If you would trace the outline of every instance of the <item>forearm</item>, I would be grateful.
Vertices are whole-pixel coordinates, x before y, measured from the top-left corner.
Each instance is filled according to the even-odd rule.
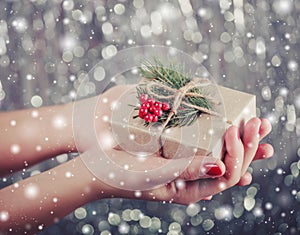
[[[0,176],[11,172],[17,169],[21,169],[58,154],[75,150],[75,147],[72,135],[72,103],[64,105],[44,107],[37,109],[32,109],[9,112],[4,112],[0,113],[0,137],[1,141],[0,148]]]
[[[101,190],[106,191],[106,189],[99,185],[99,181],[95,180],[80,158],[76,158],[72,160],[48,171],[27,179],[5,188],[0,191],[0,212],[2,216],[2,221],[0,221],[0,234],[24,234],[25,230],[27,234],[31,234],[42,229],[68,214],[80,206],[101,197]],[[11,227],[12,232],[8,232]],[[30,227],[25,224],[30,224]]]

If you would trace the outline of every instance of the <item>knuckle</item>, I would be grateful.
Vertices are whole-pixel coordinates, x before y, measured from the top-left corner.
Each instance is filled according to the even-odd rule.
[[[182,178],[186,180],[192,180],[197,178],[198,176],[198,171],[193,167],[188,167],[182,174]]]
[[[229,186],[232,187],[239,183],[241,177],[236,177],[238,176],[234,177],[229,181]]]

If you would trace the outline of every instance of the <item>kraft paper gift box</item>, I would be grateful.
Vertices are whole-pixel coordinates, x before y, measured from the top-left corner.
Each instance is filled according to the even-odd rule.
[[[237,126],[242,129],[245,123],[251,118],[256,116],[256,99],[254,95],[242,92],[221,86],[214,85],[209,89],[213,89],[221,103],[214,105],[214,110],[220,113],[220,117],[207,114],[201,114],[197,120],[192,124],[188,126],[178,127],[172,127],[164,130],[158,125],[154,125],[144,126],[145,121],[140,118],[133,118],[139,112],[132,106],[137,104],[138,99],[136,90],[134,88],[125,92],[119,100],[118,108],[113,110],[111,121],[111,126],[114,137],[117,142],[122,149],[131,153],[142,156],[157,152],[166,158],[174,158],[189,157],[193,154],[212,156],[218,158],[222,158],[224,151],[224,134],[227,128],[231,125]]]

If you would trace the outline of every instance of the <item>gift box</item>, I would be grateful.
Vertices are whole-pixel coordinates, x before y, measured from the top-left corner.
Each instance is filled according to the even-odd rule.
[[[204,87],[205,93],[213,94],[218,101],[213,107],[214,113],[218,113],[218,115],[211,114],[203,112],[190,125],[177,126],[166,128],[161,124],[153,123],[146,123],[144,119],[137,117],[139,114],[139,94],[134,86],[125,90],[123,94],[120,94],[120,98],[112,113],[111,122],[111,130],[116,141],[122,149],[138,156],[144,157],[150,154],[157,153],[166,158],[174,158],[189,157],[194,154],[212,156],[218,158],[222,158],[224,151],[224,134],[227,128],[231,125],[237,126],[242,129],[245,123],[251,118],[256,116],[256,100],[254,95],[217,85],[212,84]]]

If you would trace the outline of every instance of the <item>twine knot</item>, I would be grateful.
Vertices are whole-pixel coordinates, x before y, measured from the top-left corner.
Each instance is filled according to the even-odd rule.
[[[184,105],[188,107],[193,108],[202,112],[205,113],[216,116],[220,117],[222,116],[218,113],[209,109],[196,105],[190,103],[183,100],[186,97],[197,97],[206,99],[215,104],[220,104],[215,98],[209,96],[205,96],[202,94],[195,92],[190,92],[193,88],[197,88],[207,86],[212,83],[207,79],[203,79],[196,77],[189,82],[185,85],[179,89],[172,88],[160,82],[151,82],[147,83],[146,88],[148,94],[154,98],[161,100],[162,99],[169,100],[173,100],[173,104],[170,113],[165,121],[162,126],[164,130],[170,121],[173,116],[176,115],[180,105]],[[153,91],[155,88],[162,89],[169,93],[167,95],[162,95],[158,94]]]

